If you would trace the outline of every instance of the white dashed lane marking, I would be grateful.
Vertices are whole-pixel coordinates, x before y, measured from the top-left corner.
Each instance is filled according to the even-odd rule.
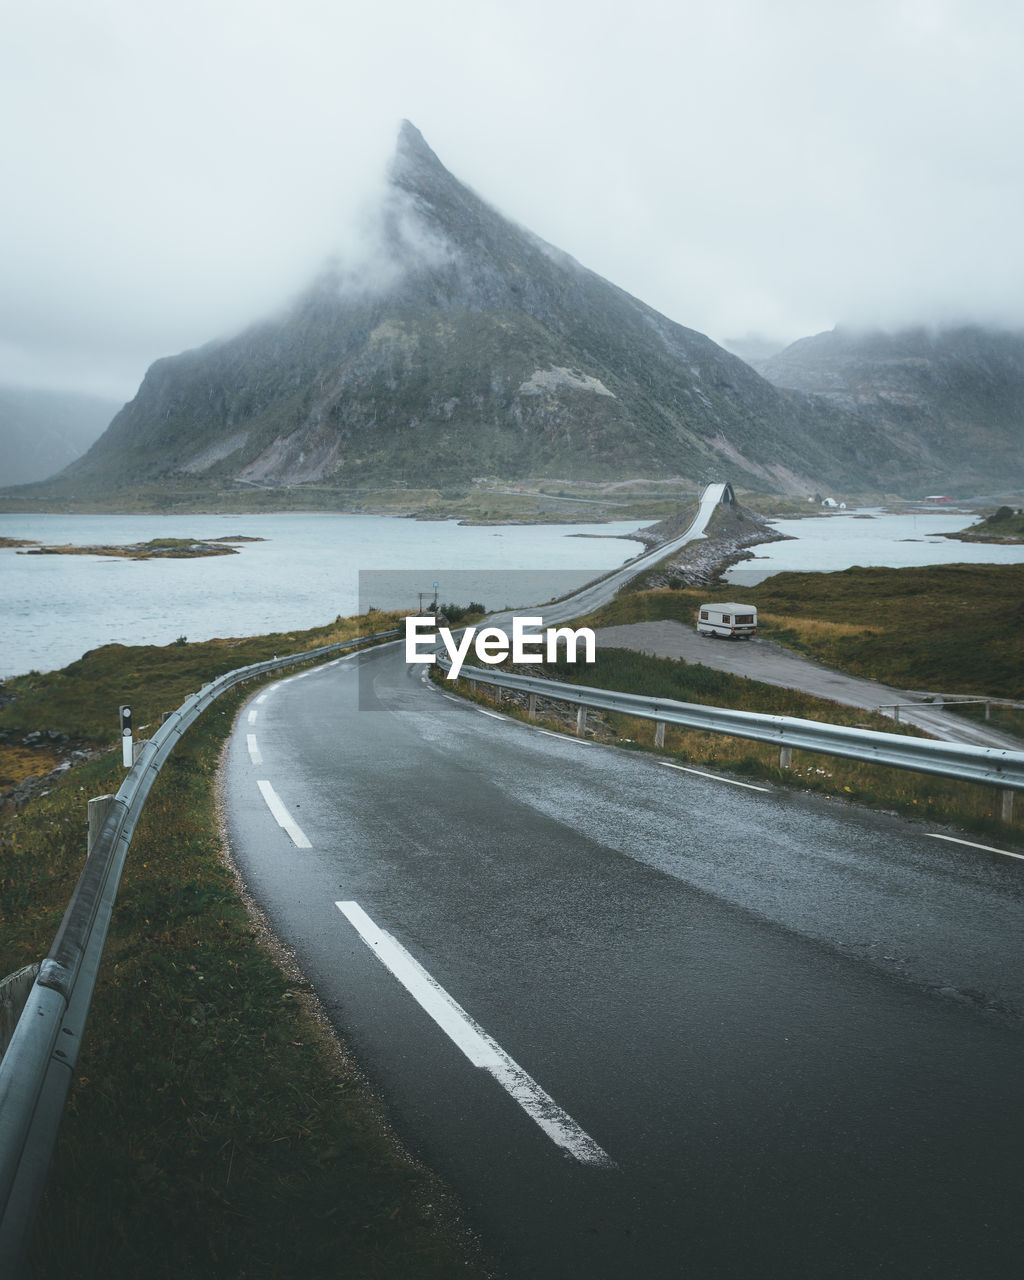
[[[939,839],[977,849],[1024,861],[1024,855],[969,841],[938,833],[925,833],[931,838]]]
[[[690,773],[710,780],[761,792],[768,793],[770,788],[762,787],[713,774],[665,761],[660,761],[663,766]]]
[[[259,780],[257,785],[274,818],[298,848],[312,848],[311,843],[296,822],[291,816],[269,781],[265,780]]]
[[[470,1016],[392,935],[379,928],[357,902],[340,902],[335,903],[381,962],[406,989],[473,1065],[489,1072],[553,1142],[581,1163],[613,1168],[616,1164],[607,1154]]]

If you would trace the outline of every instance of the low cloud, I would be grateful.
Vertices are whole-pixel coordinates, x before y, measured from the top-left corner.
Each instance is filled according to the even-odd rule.
[[[912,0],[872,0],[853,6],[743,0],[709,11],[639,0],[627,14],[609,3],[453,0],[438,11],[408,0],[358,11],[323,0],[214,6],[195,0],[97,0],[89,6],[55,0],[10,11],[0,52],[0,109],[11,123],[0,143],[6,197],[0,213],[0,380],[132,394],[151,360],[234,332],[282,307],[333,257],[364,287],[379,287],[391,266],[367,240],[366,212],[378,207],[400,119],[411,118],[449,169],[511,218],[674,319],[718,339],[753,331],[784,342],[841,323],[890,326],[963,320],[1024,328],[1017,210],[1024,205],[1024,174],[1016,161],[1024,92],[1016,57],[1024,36],[1024,10],[997,0],[925,4]],[[404,253],[445,255],[401,209],[396,218]]]

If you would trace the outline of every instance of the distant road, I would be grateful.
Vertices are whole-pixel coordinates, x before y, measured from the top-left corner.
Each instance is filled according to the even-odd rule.
[[[883,713],[893,717],[892,704],[909,702],[908,692],[865,679],[854,677],[785,650],[761,638],[736,643],[698,635],[695,628],[671,619],[600,628],[596,632],[598,647],[628,649],[704,665],[716,669],[868,710],[887,708]],[[917,726],[941,740],[1020,751],[1021,740],[979,723],[968,721],[928,704],[900,707],[899,720]]]
[[[565,622],[593,611],[609,603],[621,588],[641,573],[663,560],[688,543],[702,537],[716,506],[722,501],[727,486],[723,483],[714,483],[706,486],[701,497],[697,513],[690,525],[682,534],[651,550],[640,554],[609,575],[585,587],[566,599],[552,604],[540,604],[530,610],[531,616],[542,616],[545,626]],[[489,616],[488,622],[499,627],[510,623],[513,612],[503,612]],[[521,615],[525,610],[519,609],[514,612]]]

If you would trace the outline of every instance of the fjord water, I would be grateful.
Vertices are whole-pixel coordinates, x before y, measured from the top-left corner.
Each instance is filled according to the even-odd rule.
[[[0,676],[62,667],[90,649],[107,643],[166,644],[183,635],[192,640],[309,628],[373,604],[382,609],[416,607],[418,591],[430,593],[436,580],[441,601],[478,599],[491,609],[532,605],[569,591],[636,555],[643,548],[628,536],[648,522],[625,521],[587,525],[462,526],[453,521],[421,521],[385,516],[284,513],[271,515],[148,516],[144,515],[0,515],[0,535],[54,545],[123,544],[165,537],[208,539],[244,535],[266,541],[240,544],[240,554],[212,558],[133,561],[97,556],[30,556],[0,548],[0,598],[3,602]],[[954,511],[900,515],[871,511],[809,519],[775,520],[771,525],[794,540],[760,545],[728,578],[741,586],[786,569],[829,571],[855,565],[915,565],[939,563],[1014,563],[1024,560],[1024,547],[964,543],[937,536],[970,523],[970,513]],[[395,571],[393,593],[359,602],[359,574],[366,571]],[[507,598],[508,570],[516,570],[516,599]]]
[[[756,545],[748,549],[755,558],[739,564],[725,575],[729,582],[751,586],[774,573],[788,571],[829,572],[856,566],[908,567],[948,563],[989,564],[1020,563],[1024,558],[1024,546],[961,542],[941,535],[962,530],[973,523],[972,513],[956,510],[891,513],[876,508],[815,518],[771,519],[771,527],[790,540]]]
[[[396,574],[394,597],[367,601],[381,609],[416,607],[418,591],[430,593],[437,581],[440,601],[478,599],[491,608],[525,605],[552,598],[555,572],[560,595],[619,565],[644,549],[628,536],[647,522],[628,521],[603,524],[480,527],[382,516],[286,513],[260,516],[0,515],[0,535],[54,545],[120,545],[160,538],[258,537],[265,541],[239,544],[239,555],[137,561],[89,555],[35,556],[0,548],[0,596],[3,614],[0,676],[64,667],[88,650],[108,643],[164,645],[183,635],[192,641],[310,628],[359,611],[359,572],[370,570],[421,570],[421,580],[410,595],[409,573]],[[506,599],[507,570],[515,570],[520,599]]]

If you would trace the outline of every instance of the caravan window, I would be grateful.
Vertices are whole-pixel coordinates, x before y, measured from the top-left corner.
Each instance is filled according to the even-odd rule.
[[[700,616],[701,620],[708,620],[709,615],[707,610],[700,610]]]
[[[736,622],[739,624],[752,624],[754,621],[754,614],[736,615]]]
[[[722,623],[731,623],[731,615],[723,614],[722,617]]]

